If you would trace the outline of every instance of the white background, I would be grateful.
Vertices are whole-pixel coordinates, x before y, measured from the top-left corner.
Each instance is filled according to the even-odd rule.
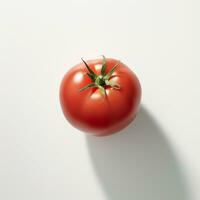
[[[5,200],[112,200],[200,200],[200,194],[200,56],[200,0],[131,0],[117,1],[111,0],[57,1],[37,0],[33,1],[17,0],[0,1],[0,199]],[[70,67],[79,62],[81,57],[90,58],[98,57],[102,54],[119,59],[128,65],[138,76],[142,84],[143,94],[141,110],[135,122],[127,129],[118,134],[104,138],[87,137],[81,132],[75,129],[65,120],[60,108],[58,95],[60,82],[64,74]]]

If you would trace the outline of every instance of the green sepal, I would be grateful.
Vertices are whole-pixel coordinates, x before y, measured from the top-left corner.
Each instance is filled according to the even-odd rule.
[[[104,55],[101,56],[103,57],[102,62],[101,75],[104,76],[106,75],[106,66],[107,68],[106,63],[106,59]]]
[[[106,82],[105,80],[106,85],[110,86],[115,89],[120,89],[120,86],[118,84],[114,83],[111,81],[106,80]]]
[[[115,70],[117,68],[120,63],[120,61],[113,66],[113,67],[105,77],[105,79],[109,80],[110,76],[111,77]]]
[[[96,88],[98,86],[96,84],[92,83],[87,85],[86,86],[79,90],[79,92],[81,92],[87,89],[92,88]]]
[[[93,75],[89,73],[87,73],[88,76],[94,83],[95,79],[94,75]]]
[[[82,57],[81,59],[90,73],[92,75],[95,77],[96,77],[96,75],[93,71],[83,59]]]
[[[102,61],[101,75],[98,75],[94,73],[94,72],[85,61],[81,58],[86,67],[88,71],[86,74],[91,80],[93,82],[87,85],[78,91],[80,91],[81,92],[90,88],[98,88],[102,94],[106,95],[106,86],[109,86],[115,89],[120,89],[120,86],[117,84],[116,84],[109,80],[120,63],[120,61],[117,62],[111,69],[108,73],[107,75],[106,72],[107,65],[106,64],[106,60],[105,56],[102,55],[103,58]]]

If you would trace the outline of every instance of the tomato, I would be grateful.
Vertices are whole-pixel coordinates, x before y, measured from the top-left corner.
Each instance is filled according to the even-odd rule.
[[[106,58],[103,55],[103,58],[94,60],[84,61],[71,68],[65,75],[61,83],[60,90],[60,101],[63,112],[67,120],[75,127],[85,132],[98,136],[104,136],[112,134],[121,130],[127,126],[128,124],[132,122],[136,115],[138,110],[141,98],[141,87],[138,79],[133,71],[124,64],[116,59]]]

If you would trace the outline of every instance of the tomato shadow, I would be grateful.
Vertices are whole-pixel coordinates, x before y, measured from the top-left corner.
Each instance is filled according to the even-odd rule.
[[[172,147],[165,136],[165,132],[161,129],[153,118],[146,109],[142,107],[136,119],[128,128],[117,134],[105,137],[101,137],[99,138],[91,136],[86,136],[86,139],[89,153],[93,167],[100,185],[105,193],[108,200],[185,200],[189,200],[189,193],[184,175],[184,171],[179,162]]]

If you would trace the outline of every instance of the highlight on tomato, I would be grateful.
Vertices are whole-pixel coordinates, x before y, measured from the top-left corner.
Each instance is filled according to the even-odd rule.
[[[65,75],[61,83],[60,90],[60,101],[63,112],[66,118],[75,128],[96,136],[106,136],[118,132],[130,124],[134,119],[138,111],[141,98],[141,88],[140,83],[135,73],[123,63],[118,60],[101,56],[103,58],[86,61],[82,59],[82,62],[71,68]]]

